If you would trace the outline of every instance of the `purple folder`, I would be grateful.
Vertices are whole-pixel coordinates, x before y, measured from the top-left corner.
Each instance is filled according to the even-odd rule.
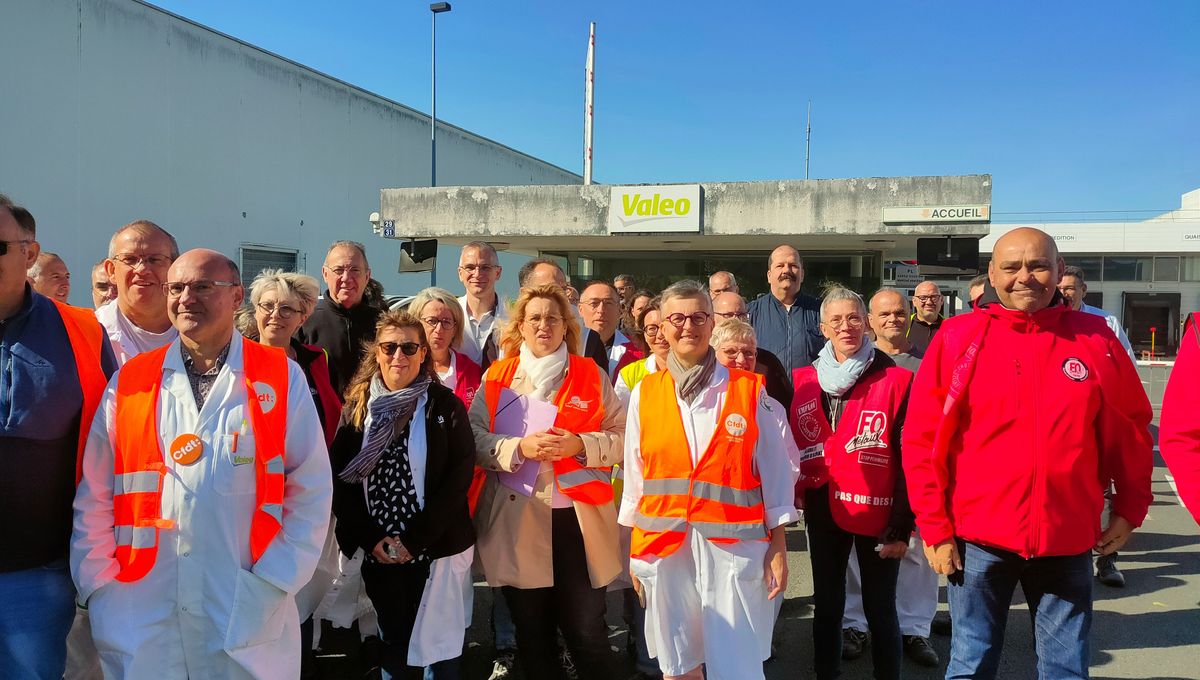
[[[554,425],[558,409],[552,404],[520,395],[508,388],[503,388],[500,393],[492,430],[494,434],[518,437],[547,430]],[[498,472],[499,479],[506,486],[526,496],[532,495],[536,479],[541,466],[540,461],[524,461],[512,472]]]

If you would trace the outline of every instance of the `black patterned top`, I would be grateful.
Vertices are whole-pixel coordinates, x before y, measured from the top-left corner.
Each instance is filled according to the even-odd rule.
[[[374,468],[369,474],[366,481],[367,508],[370,515],[388,535],[396,536],[406,528],[406,523],[420,511],[408,453],[408,444],[411,425],[410,421],[384,450]],[[416,560],[426,560],[425,554],[413,555]]]

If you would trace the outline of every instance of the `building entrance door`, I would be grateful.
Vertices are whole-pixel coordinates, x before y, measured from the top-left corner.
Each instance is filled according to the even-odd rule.
[[[1124,292],[1124,310],[1122,321],[1132,346],[1137,354],[1151,349],[1151,329],[1154,328],[1154,350],[1157,355],[1173,356],[1178,346],[1181,297],[1181,293],[1157,292]]]

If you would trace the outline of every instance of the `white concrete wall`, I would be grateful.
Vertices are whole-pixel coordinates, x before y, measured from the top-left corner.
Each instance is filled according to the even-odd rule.
[[[89,304],[87,277],[92,263],[105,255],[111,232],[131,219],[148,218],[174,233],[184,250],[205,245],[237,258],[239,245],[251,244],[300,249],[300,268],[319,278],[321,260],[330,241],[347,237],[367,243],[375,275],[391,293],[427,286],[428,274],[396,275],[398,244],[372,236],[366,217],[378,209],[380,188],[429,185],[429,117],[134,0],[4,0],[0,5],[0,92],[4,92],[0,124],[0,191],[31,210],[38,221],[40,243],[64,257],[73,273],[72,303]],[[438,126],[438,184],[482,185],[579,183],[576,175],[457,128]],[[443,249],[438,280],[456,290],[457,249]]]

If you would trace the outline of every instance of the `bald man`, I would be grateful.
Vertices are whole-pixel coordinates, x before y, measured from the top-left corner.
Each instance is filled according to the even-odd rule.
[[[800,292],[804,277],[803,262],[797,250],[791,246],[783,245],[776,248],[769,256],[767,278],[771,292],[748,304],[749,321],[755,330],[759,345],[778,356],[785,368],[790,382],[793,371],[798,368],[809,366],[826,342],[820,333],[820,304],[817,299]]]
[[[953,635],[947,678],[994,678],[997,672],[1013,590],[1020,583],[1032,612],[1040,674],[1056,678],[1088,678],[1088,644],[1092,613],[1092,548],[1106,555],[1117,551],[1144,519],[1151,500],[1151,408],[1134,366],[1102,317],[1071,311],[1057,289],[1065,265],[1052,239],[1039,229],[1017,228],[996,242],[988,269],[990,285],[976,303],[976,312],[949,318],[931,342],[911,390],[903,439],[903,460],[911,502],[933,571],[947,576]],[[1099,526],[1105,491],[1111,481],[1116,487],[1108,526]]]
[[[740,293],[740,289],[738,285],[735,277],[731,272],[722,270],[711,275],[708,282],[710,295],[715,300],[717,296],[723,293]]]
[[[106,678],[196,678],[299,677],[301,643],[295,593],[312,578],[328,531],[333,479],[324,437],[304,372],[281,351],[247,340],[234,330],[234,313],[244,298],[237,266],[221,253],[204,249],[185,252],[164,273],[168,314],[179,338],[166,346],[131,358],[108,385],[86,442],[82,480],[76,494],[70,565],[80,603],[89,609],[94,639]]]
[[[790,404],[793,391],[790,384],[789,375],[777,356],[763,347],[757,347],[754,372],[764,376],[766,389],[769,395],[781,404],[786,412]],[[733,292],[724,292],[713,297],[713,306],[717,324],[730,319],[739,319],[745,322],[748,318],[747,304],[742,296]]]
[[[907,335],[913,346],[921,353],[927,348],[935,333],[939,330],[944,319],[942,314],[943,296],[938,285],[932,281],[924,281],[916,286],[912,300],[913,311],[909,321]]]

